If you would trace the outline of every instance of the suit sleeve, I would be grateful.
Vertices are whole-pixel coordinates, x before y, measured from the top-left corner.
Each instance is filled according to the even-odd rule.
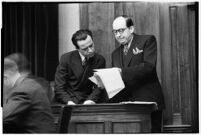
[[[143,60],[140,64],[128,67],[122,69],[122,77],[125,82],[130,81],[136,82],[143,79],[148,79],[149,76],[154,72],[156,67],[157,53],[157,45],[156,40],[154,36],[150,36],[147,40],[146,42],[145,40],[145,45],[143,51]]]
[[[57,68],[57,70],[55,76],[55,97],[58,102],[66,104],[69,100],[72,100],[70,96],[71,95],[73,94],[72,90],[69,88],[67,83],[68,77],[68,70],[67,72],[68,65],[66,61],[65,57],[62,56],[60,60],[60,62]]]
[[[97,103],[103,94],[103,89],[99,88],[96,86],[95,87],[95,83],[92,89],[92,92],[87,99],[87,100],[91,100]],[[104,58],[102,56],[101,58],[98,62],[97,65],[98,65],[97,69],[105,68],[106,63]]]
[[[14,91],[11,96],[7,102],[3,107],[3,120],[4,124],[9,124],[11,122],[15,122],[15,123],[19,122],[18,119],[21,115],[22,114],[28,110],[31,106],[31,97],[27,94],[29,93],[23,92],[19,92],[21,91],[12,90]]]

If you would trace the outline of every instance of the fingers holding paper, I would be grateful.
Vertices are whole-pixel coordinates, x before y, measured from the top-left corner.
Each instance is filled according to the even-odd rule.
[[[105,88],[99,76],[95,73],[93,73],[95,74],[91,77],[88,78],[100,88],[104,89]]]
[[[125,86],[121,76],[121,69],[116,67],[114,68],[98,69],[93,70],[95,71],[93,76],[89,78],[89,79],[97,85],[99,86],[97,87],[105,88],[109,98],[111,98],[118,93],[123,89],[125,88]]]
[[[113,69],[115,69],[119,71],[121,75],[122,73],[122,69],[117,67],[113,67]]]

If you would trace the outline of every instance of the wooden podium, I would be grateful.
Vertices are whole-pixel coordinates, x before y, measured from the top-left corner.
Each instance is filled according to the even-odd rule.
[[[119,134],[132,133],[150,133],[151,131],[151,112],[157,109],[157,105],[153,103],[149,102],[145,102],[147,103],[138,103],[116,104],[107,104],[85,105],[76,105],[70,106],[68,105],[64,107],[63,112],[64,116],[66,115],[64,114],[69,114],[69,110],[71,110],[71,116],[70,120],[68,124],[68,133],[90,133],[94,134],[99,133],[108,133],[106,134],[115,133]],[[64,124],[66,123],[62,123],[60,124]]]

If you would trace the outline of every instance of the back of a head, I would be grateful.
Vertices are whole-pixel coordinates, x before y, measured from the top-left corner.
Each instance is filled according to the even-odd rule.
[[[11,54],[4,58],[4,70],[12,69],[14,66],[17,66],[19,73],[23,72],[27,72],[30,71],[30,64],[26,57],[22,54],[20,53],[13,53],[15,54]]]
[[[18,72],[18,68],[16,63],[14,61],[7,58],[4,58],[4,74],[5,72],[14,74],[14,73]]]

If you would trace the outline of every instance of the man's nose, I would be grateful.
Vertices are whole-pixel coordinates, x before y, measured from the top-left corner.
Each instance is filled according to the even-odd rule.
[[[89,52],[93,52],[93,48],[90,48],[89,46],[88,51]]]

